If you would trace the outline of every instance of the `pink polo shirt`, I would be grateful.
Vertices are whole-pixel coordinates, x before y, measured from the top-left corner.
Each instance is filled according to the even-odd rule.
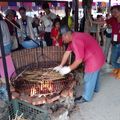
[[[101,48],[97,42],[97,40],[95,40],[92,36],[87,33],[74,32],[73,34],[72,32],[72,41],[68,46],[67,51],[73,51],[75,55],[75,60],[82,60],[85,65],[85,72],[94,72],[98,70],[104,65],[105,61],[104,53],[103,52]]]

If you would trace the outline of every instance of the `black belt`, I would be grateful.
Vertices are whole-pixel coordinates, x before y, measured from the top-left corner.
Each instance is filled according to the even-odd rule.
[[[113,46],[118,45],[120,44],[120,42],[118,41],[111,41],[111,42]]]

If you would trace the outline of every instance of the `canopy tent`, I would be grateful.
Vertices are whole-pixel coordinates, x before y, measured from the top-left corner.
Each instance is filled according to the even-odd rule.
[[[109,0],[93,0],[93,2],[109,2]]]
[[[23,6],[27,6],[32,7],[36,5],[39,5],[41,3],[39,2],[0,2],[0,6],[2,7],[11,6],[19,6],[17,7]],[[54,5],[57,6],[58,2],[59,1],[55,1],[53,2],[51,1],[52,4],[50,5]],[[62,7],[62,2],[60,4]],[[50,1],[49,2],[50,4]]]
[[[0,8],[1,6],[2,10],[6,10],[8,8],[6,7],[11,8],[17,10],[20,6],[24,6],[29,10],[31,11],[33,8],[33,10],[37,10],[37,6],[38,6],[44,1],[40,0],[42,1],[34,0],[28,0],[24,2],[22,2],[18,0],[17,2],[15,1],[14,3],[13,0],[12,1],[0,2]],[[120,1],[116,0],[93,0],[92,6],[94,6],[107,7],[115,5],[120,4]],[[65,6],[65,2],[72,2],[72,0],[61,0],[63,1],[59,0],[55,0],[53,1],[51,0],[47,0],[49,3],[50,8],[55,7],[58,9],[63,9],[63,6]],[[79,0],[79,6],[82,7],[82,0]]]

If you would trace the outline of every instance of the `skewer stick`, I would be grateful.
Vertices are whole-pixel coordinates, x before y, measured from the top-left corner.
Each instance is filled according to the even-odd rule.
[[[17,77],[20,77],[29,67],[29,66],[25,68],[15,79],[15,80],[19,78]]]
[[[42,74],[43,76],[51,73],[52,71],[53,70],[49,71],[48,71]]]

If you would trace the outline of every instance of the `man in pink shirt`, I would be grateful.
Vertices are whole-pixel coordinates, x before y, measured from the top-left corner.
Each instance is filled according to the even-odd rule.
[[[66,28],[65,26],[61,28],[63,42],[66,43],[68,43],[68,47],[65,53],[64,54],[60,65],[54,68],[54,70],[58,71],[62,75],[68,74],[70,72],[75,69],[82,63],[84,63],[85,68],[85,72],[84,79],[85,85],[83,95],[77,98],[75,98],[75,102],[77,103],[86,102],[84,101],[89,101],[91,100],[95,90],[95,92],[98,92],[99,90],[100,83],[99,74],[101,68],[104,64],[105,62],[105,58],[102,50],[97,42],[92,36],[87,33],[73,32],[69,31],[67,27]],[[74,52],[75,56],[75,60],[72,64],[68,66],[64,66],[68,59],[71,52]]]

